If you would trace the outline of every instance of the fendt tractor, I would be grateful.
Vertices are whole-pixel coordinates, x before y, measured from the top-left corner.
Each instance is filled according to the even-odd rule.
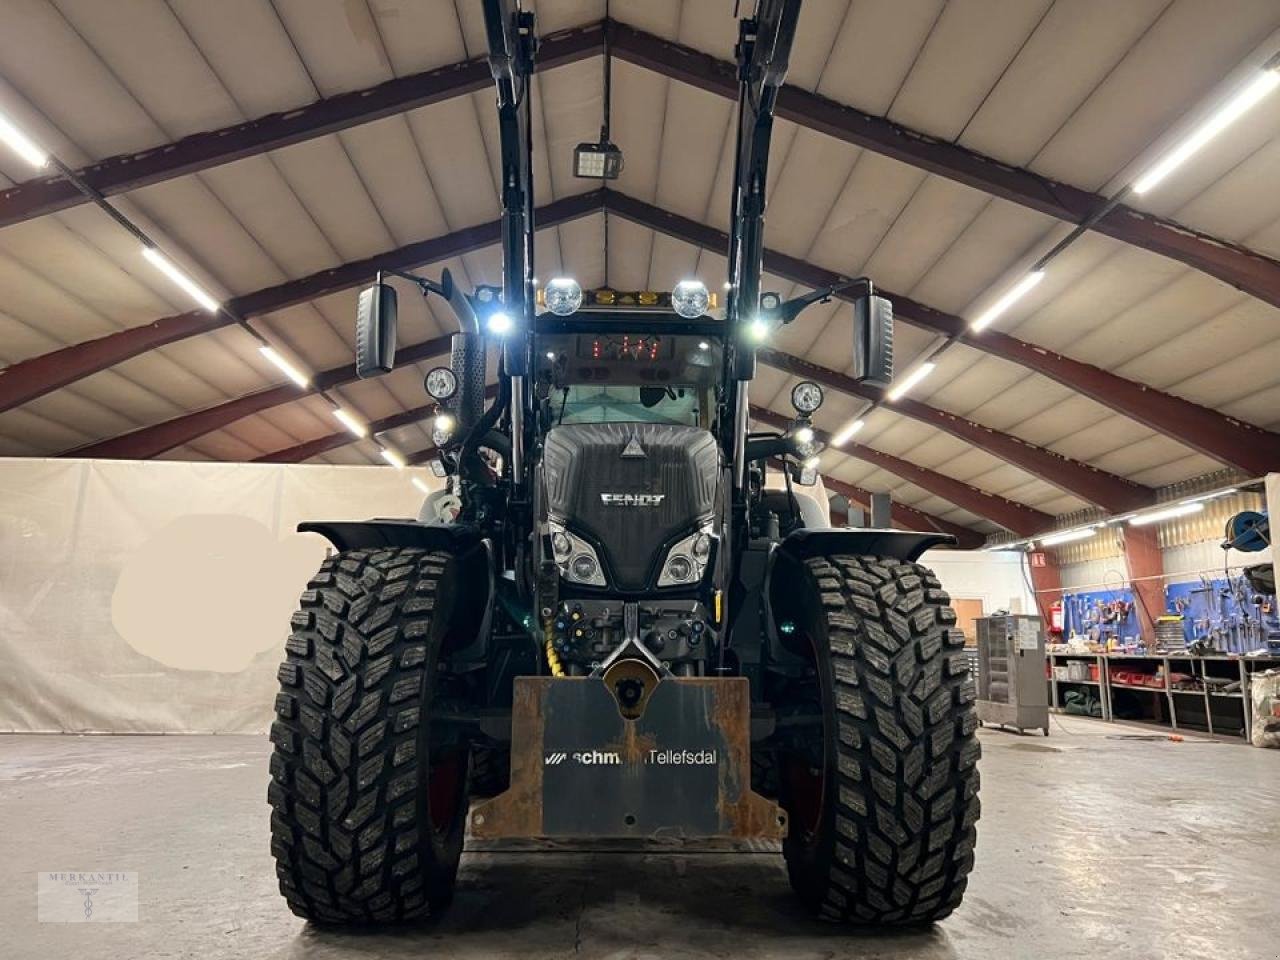
[[[778,840],[793,890],[818,917],[865,926],[919,924],[945,918],[960,902],[973,862],[978,802],[976,719],[962,633],[937,576],[915,561],[926,549],[955,543],[942,533],[831,527],[826,503],[814,501],[814,458],[825,436],[811,425],[823,391],[802,381],[790,395],[796,413],[773,432],[751,432],[749,396],[759,341],[815,302],[838,296],[852,304],[852,375],[882,387],[892,380],[892,308],[865,277],[789,300],[761,290],[766,171],[773,116],[799,14],[800,0],[760,0],[754,16],[739,21],[737,141],[726,290],[687,279],[669,292],[585,290],[568,277],[534,283],[531,88],[537,45],[533,16],[512,0],[483,0],[501,138],[503,284],[462,292],[446,271],[439,281],[396,275],[447,304],[458,321],[449,366],[430,370],[424,386],[437,405],[434,470],[446,480],[415,519],[302,523],[334,546],[302,596],[280,671],[269,785],[272,843],[281,891],[295,913],[318,923],[363,924],[411,920],[441,911],[453,894],[464,838]],[[358,297],[357,371],[372,377],[393,368],[397,304],[389,270]],[[496,388],[486,388],[488,355],[496,355]]]

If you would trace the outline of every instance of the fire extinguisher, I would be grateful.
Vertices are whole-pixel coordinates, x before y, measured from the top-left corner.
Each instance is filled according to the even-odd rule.
[[[1064,629],[1064,619],[1063,604],[1061,600],[1056,600],[1051,604],[1050,611],[1050,621],[1049,628],[1050,632],[1057,634],[1063,633]]]

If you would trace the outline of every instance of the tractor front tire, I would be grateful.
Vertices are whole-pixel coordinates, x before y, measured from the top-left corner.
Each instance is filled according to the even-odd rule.
[[[790,830],[783,847],[792,886],[809,908],[824,919],[867,926],[924,925],[947,917],[960,903],[973,865],[979,784],[974,692],[956,616],[936,576],[925,566],[889,558],[839,555],[794,562],[785,592],[775,596],[775,615],[790,621],[789,646],[813,658],[806,699],[821,716],[823,735],[807,748],[780,755],[777,773],[781,802],[789,813]]]
[[[352,549],[327,558],[302,595],[279,674],[280,687],[271,734],[274,749],[270,764],[271,844],[282,894],[295,914],[319,923],[368,924],[410,920],[430,915],[451,899],[461,850],[467,810],[468,746],[429,722],[432,704],[446,696],[448,677],[441,669],[441,650],[447,644],[455,565],[450,555],[413,548]]]

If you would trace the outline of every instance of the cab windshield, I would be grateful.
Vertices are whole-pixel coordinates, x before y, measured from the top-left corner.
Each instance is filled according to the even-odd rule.
[[[563,389],[560,397],[553,399],[553,408],[560,423],[642,422],[694,426],[705,426],[703,406],[699,401],[699,388],[691,385],[657,387],[653,386],[623,385],[575,384]]]
[[[611,326],[585,332],[548,333],[539,339],[536,376],[543,385],[549,425],[630,422],[665,424],[710,428],[716,412],[716,390],[722,370],[722,356],[719,338],[667,332],[658,323],[648,328]]]

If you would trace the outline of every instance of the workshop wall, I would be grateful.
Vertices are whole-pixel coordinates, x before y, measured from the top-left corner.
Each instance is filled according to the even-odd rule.
[[[326,542],[316,535],[293,532],[303,519],[362,519],[372,516],[416,516],[423,497],[409,478],[441,485],[426,469],[395,471],[383,467],[0,458],[0,663],[0,732],[263,732],[268,728],[290,615],[303,588],[325,554]]]
[[[1035,600],[1024,565],[1024,553],[1013,551],[961,551],[940,549],[927,551],[920,562],[933,568],[953,600],[977,599],[983,601],[983,612],[988,615],[1000,609],[1013,613],[1037,613]]]

